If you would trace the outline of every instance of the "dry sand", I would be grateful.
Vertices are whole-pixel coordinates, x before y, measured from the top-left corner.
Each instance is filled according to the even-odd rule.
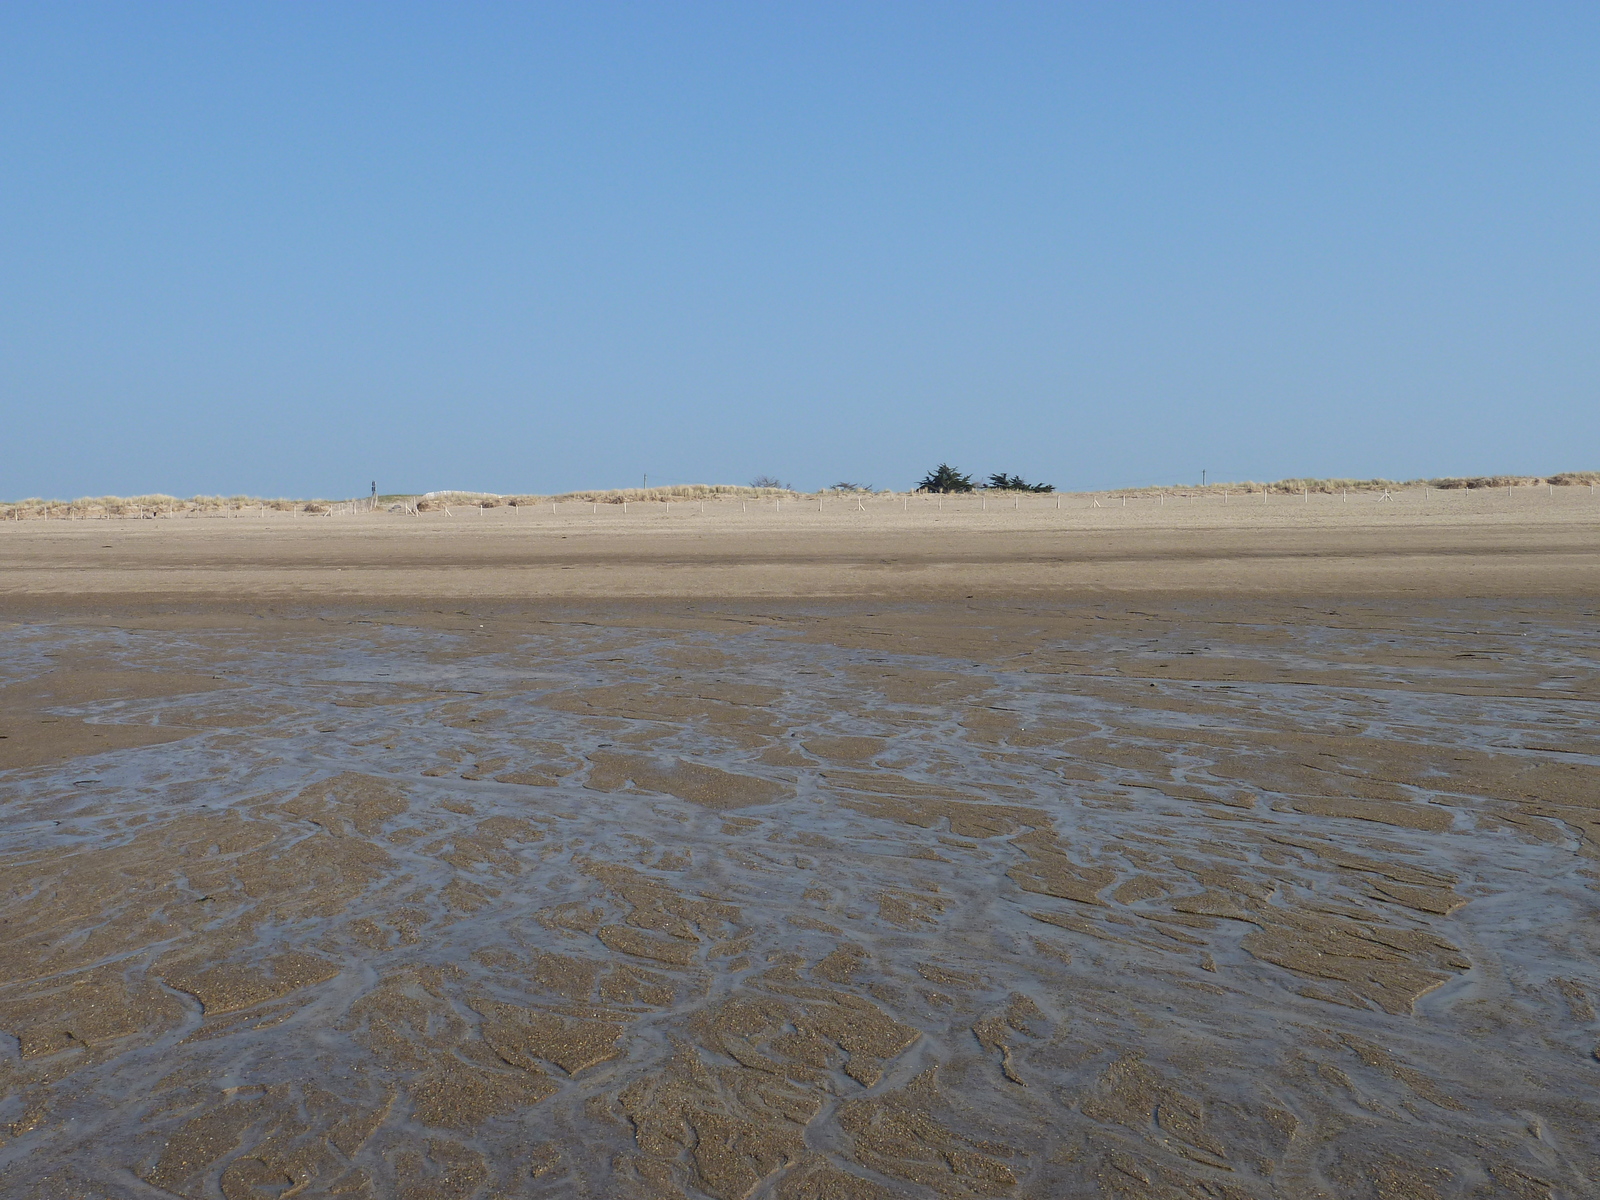
[[[7,1196],[783,1197],[1576,1197],[1596,1194],[1600,879],[1600,502],[1547,493],[1087,507],[936,505],[601,512],[19,523],[0,527],[0,1096],[0,1178]]]
[[[1388,502],[1365,496],[1259,497],[1117,501],[1051,497],[882,500],[809,502],[603,505],[406,515],[218,517],[0,523],[0,599],[52,598],[91,606],[122,599],[367,601],[431,596],[514,599],[560,598],[869,597],[940,600],[953,596],[1042,597],[1109,591],[1245,594],[1348,593],[1435,596],[1594,595],[1600,590],[1600,499],[1585,487],[1485,492],[1399,492]]]

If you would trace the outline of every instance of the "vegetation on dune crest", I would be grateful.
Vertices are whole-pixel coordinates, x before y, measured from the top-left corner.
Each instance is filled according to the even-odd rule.
[[[989,475],[986,483],[975,484],[970,475],[960,472],[946,463],[940,463],[937,468],[927,474],[918,484],[916,490],[925,492],[946,494],[971,492],[978,489],[1017,492],[1046,493],[1054,492],[1054,486],[1049,484],[1030,484],[1019,474],[1015,475],[1002,472]]]
[[[180,517],[241,517],[270,514],[321,515],[370,512],[371,497],[361,496],[343,501],[203,495],[186,498],[152,494],[132,497],[102,496],[63,500],[35,498],[0,503],[0,520]],[[1533,487],[1578,488],[1600,487],[1600,471],[1567,471],[1544,476],[1505,475],[1398,480],[1289,478],[1267,483],[1244,481],[1211,483],[1203,486],[1181,484],[1107,490],[1106,494],[1122,496],[1218,496],[1222,494],[1261,493],[1299,496],[1428,488],[1440,491],[1486,491]],[[380,512],[423,512],[464,507],[518,507],[570,503],[621,505],[630,502],[728,501],[797,498],[800,494],[769,476],[761,476],[749,486],[692,484],[649,488],[589,490],[550,495],[497,496],[479,493],[436,492],[425,498],[414,493],[385,494],[376,498]],[[1053,485],[1029,483],[1017,474],[995,473],[982,485],[945,462],[919,481],[916,491],[941,494],[987,491],[1050,493]],[[840,481],[819,494],[891,495],[877,492],[869,485]]]
[[[268,512],[324,514],[334,511],[340,506],[364,502],[262,498],[238,495],[228,497],[200,495],[184,499],[161,493],[128,497],[106,496],[79,498],[71,501],[35,498],[0,503],[0,520],[21,520],[47,518],[143,518],[200,515],[241,515]]]
[[[693,484],[648,488],[599,490],[564,493],[547,497],[517,498],[521,503],[578,502],[620,504],[626,502],[663,502],[698,500],[749,499],[794,495],[793,490],[781,485],[755,486]]]
[[[943,494],[972,492],[975,486],[970,476],[960,472],[946,463],[940,463],[934,470],[929,472],[918,484],[916,490]]]
[[[1504,475],[1469,477],[1422,478],[1407,480],[1377,478],[1361,479],[1329,478],[1289,478],[1272,482],[1242,481],[1212,483],[1205,486],[1177,485],[1167,488],[1122,489],[1128,492],[1173,490],[1208,494],[1223,490],[1234,492],[1261,492],[1298,495],[1303,493],[1320,494],[1425,488],[1441,491],[1499,489],[1511,487],[1568,486],[1587,486],[1600,482],[1600,472],[1564,472],[1548,476],[1520,476]]]
[[[1004,472],[990,475],[986,487],[991,490],[1040,493],[1051,493],[1055,491],[1054,485],[1041,483],[1030,484],[1020,475],[1009,475]]]
[[[435,493],[425,498],[396,497],[402,507],[411,507],[420,512],[441,511],[447,507],[526,508],[556,504],[578,503],[619,505],[631,502],[663,502],[750,499],[795,495],[791,490],[779,488],[761,488],[730,485],[686,484],[644,488],[598,489],[555,494],[490,495],[471,493]]]

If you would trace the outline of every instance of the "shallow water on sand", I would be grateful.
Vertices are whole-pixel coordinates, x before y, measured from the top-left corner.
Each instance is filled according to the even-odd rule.
[[[8,681],[92,665],[220,676],[220,691],[53,707],[54,716],[199,730],[183,740],[0,774],[1,1166],[9,1195],[849,1197],[912,1196],[1593,1196],[1600,963],[1597,635],[1571,612],[1394,610],[1344,613],[989,614],[948,610],[683,619],[470,617],[425,627],[331,620],[252,631],[17,627],[7,632],[0,669]]]

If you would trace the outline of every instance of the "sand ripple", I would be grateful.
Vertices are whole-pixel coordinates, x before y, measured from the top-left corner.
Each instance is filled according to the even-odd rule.
[[[490,612],[406,621],[280,621],[265,629],[15,628],[3,646],[4,680],[78,740],[0,775],[1,1168],[15,1196],[776,1197],[1425,1197],[1586,1195],[1595,1177],[1600,819],[1596,635],[1581,612],[1484,604],[1308,609],[1264,603],[1160,611],[828,607],[737,614],[521,616]],[[119,682],[115,693],[68,686],[69,661]],[[96,726],[139,731],[95,745]]]

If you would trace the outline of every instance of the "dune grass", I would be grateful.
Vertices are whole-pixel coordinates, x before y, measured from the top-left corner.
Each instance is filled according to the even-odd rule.
[[[1546,476],[1496,475],[1492,476],[1424,478],[1405,480],[1384,479],[1306,478],[1297,477],[1268,482],[1249,480],[1143,486],[1109,490],[1101,494],[1121,496],[1168,494],[1199,495],[1260,493],[1297,495],[1353,493],[1408,489],[1459,490],[1502,489],[1509,487],[1588,486],[1600,483],[1600,471],[1572,471]]]
[[[187,516],[259,515],[266,512],[324,515],[351,504],[365,505],[365,501],[342,501],[203,495],[181,498],[160,493],[129,497],[108,496],[82,497],[72,500],[31,498],[0,503],[0,520],[131,518]]]

